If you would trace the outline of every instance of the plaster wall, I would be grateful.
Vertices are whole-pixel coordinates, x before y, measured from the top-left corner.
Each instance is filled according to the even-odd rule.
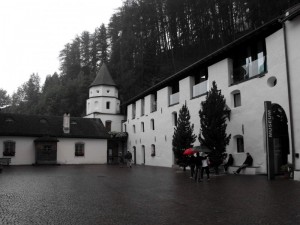
[[[291,93],[292,110],[294,130],[294,141],[295,153],[300,154],[300,139],[297,137],[300,137],[300,103],[299,99],[300,93],[300,78],[299,80],[300,72],[300,53],[299,49],[300,43],[300,16],[299,16],[293,20],[286,22],[286,29],[287,49],[289,64],[290,87]],[[300,171],[300,158],[296,156],[295,161],[295,169]],[[297,170],[298,176],[298,180],[300,180],[300,172]]]
[[[82,139],[68,138],[70,139],[64,138],[66,139],[60,139],[60,140],[57,144],[57,162],[61,164],[106,164],[107,160],[107,140],[99,139]],[[83,157],[81,157],[75,156],[75,143],[78,143],[76,142],[80,142],[84,143],[85,153]]]
[[[125,119],[126,119],[124,115],[105,114],[104,114],[91,114],[85,117],[86,118],[100,118],[102,122],[104,125],[105,127],[105,122],[107,121],[111,121],[111,131],[114,131],[119,132],[123,131],[123,126],[122,124]]]
[[[4,137],[0,137],[0,157],[3,157],[4,146],[3,142],[6,141],[14,141],[15,143],[15,156],[10,157],[11,159],[11,165],[30,165],[34,163],[35,163],[35,152],[34,139],[36,138],[24,137],[12,137],[6,136],[8,137],[2,136]]]

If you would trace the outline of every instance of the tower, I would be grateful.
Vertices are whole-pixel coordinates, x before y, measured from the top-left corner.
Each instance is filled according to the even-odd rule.
[[[108,131],[112,131],[121,132],[122,130],[122,123],[126,116],[120,114],[120,101],[118,97],[118,89],[116,84],[112,78],[110,73],[105,63],[103,63],[98,72],[95,79],[90,86],[89,91],[89,99],[87,99],[86,108],[86,118],[100,118]]]

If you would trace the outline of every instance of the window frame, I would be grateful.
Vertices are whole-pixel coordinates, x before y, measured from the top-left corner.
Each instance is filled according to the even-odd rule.
[[[84,157],[85,155],[85,143],[81,142],[77,142],[76,144],[75,142],[75,150],[74,154],[75,152],[75,157]]]
[[[8,141],[4,141],[3,144],[3,156],[15,156],[15,154],[16,142],[11,140],[6,140]]]

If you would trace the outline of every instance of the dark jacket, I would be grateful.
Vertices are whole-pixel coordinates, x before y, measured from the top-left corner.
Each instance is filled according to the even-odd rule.
[[[242,164],[245,164],[249,166],[251,166],[253,162],[253,159],[250,154],[248,154],[244,163]]]

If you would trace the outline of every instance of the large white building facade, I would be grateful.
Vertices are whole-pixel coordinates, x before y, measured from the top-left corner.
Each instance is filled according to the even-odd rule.
[[[300,126],[300,102],[298,98],[300,94],[300,5],[289,10],[283,16],[272,21],[243,37],[215,52],[138,95],[126,103],[127,111],[127,120],[123,125],[128,133],[127,148],[134,152],[136,164],[171,167],[175,162],[174,155],[172,151],[172,138],[180,109],[185,103],[190,111],[191,122],[194,126],[194,133],[198,136],[200,129],[199,111],[202,103],[206,98],[206,94],[210,89],[214,80],[222,92],[231,111],[231,118],[228,122],[227,131],[232,137],[226,151],[232,154],[237,165],[241,164],[245,158],[245,152],[249,152],[254,157],[254,166],[258,166],[257,173],[268,173],[268,161],[267,132],[265,114],[265,102],[271,102],[273,117],[272,141],[274,158],[272,158],[276,173],[281,165],[289,162],[295,165],[295,178],[300,180],[300,156]],[[198,140],[193,145],[199,145]]]

